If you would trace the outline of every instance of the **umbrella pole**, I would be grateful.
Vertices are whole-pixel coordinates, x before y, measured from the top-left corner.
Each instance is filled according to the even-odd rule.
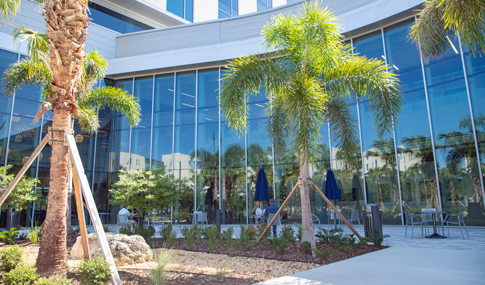
[[[357,237],[360,239],[361,239],[361,237],[355,229],[349,223],[344,217],[336,208],[332,203],[321,191],[314,183],[314,182],[310,180],[310,181],[312,185],[320,195],[326,202],[335,212],[356,236]]]
[[[298,187],[298,183],[297,183],[292,190],[289,195],[279,209],[264,231],[258,239],[257,243],[258,242],[260,242],[263,237],[271,227],[286,205],[289,201],[290,199],[296,191],[296,190]]]

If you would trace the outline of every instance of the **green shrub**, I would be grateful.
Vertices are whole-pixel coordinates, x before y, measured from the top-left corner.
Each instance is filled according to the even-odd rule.
[[[170,234],[172,231],[172,224],[168,223],[170,224],[165,225],[161,230],[160,232],[164,240],[165,238],[166,242],[169,238]]]
[[[181,229],[181,233],[185,238],[185,244],[187,248],[192,248],[193,246],[194,239],[196,234],[196,231],[192,228],[194,227],[185,227]]]
[[[265,223],[262,223],[258,224],[256,228],[257,228],[257,233],[258,239],[262,235],[267,226],[267,224]],[[263,237],[262,240],[263,242],[267,242],[271,232],[269,229]]]
[[[289,241],[282,237],[281,238],[275,237],[269,242],[271,243],[269,247],[270,250],[272,250],[276,249],[278,254],[282,254],[286,248],[286,246],[288,242]]]
[[[292,242],[296,240],[294,229],[289,225],[287,225],[285,224],[281,230],[282,239],[283,238],[285,238],[288,242]]]
[[[153,241],[153,239],[151,238],[155,232],[154,231],[152,228],[144,227],[143,228],[139,227],[135,230],[134,234],[142,236],[148,245],[152,245]]]
[[[120,234],[131,235],[132,233],[130,226],[125,226],[120,228],[119,227],[119,232]]]
[[[37,280],[34,284],[35,285],[70,285],[74,283],[69,279],[65,277],[59,275],[55,275],[48,278],[41,278]]]
[[[16,266],[15,269],[11,270],[10,272],[6,273],[3,279],[3,281],[5,285],[29,285],[34,284],[34,282],[41,276],[36,272],[36,268],[21,264],[21,265]]]
[[[19,246],[15,245],[14,246],[10,246],[4,249],[0,252],[0,271],[7,273],[12,270],[18,265],[22,262],[23,256],[23,252],[22,250]]]
[[[306,241],[303,241],[301,244],[305,251],[309,252],[310,254],[312,251],[312,250],[310,242]]]
[[[111,273],[109,265],[105,259],[101,257],[97,257],[83,262],[79,268],[79,275],[81,283],[87,285],[96,284],[100,284],[105,285],[109,283],[111,277]]]
[[[330,247],[328,247],[322,252],[316,248],[313,249],[313,253],[314,252],[316,256],[324,258],[328,258],[331,254],[336,252],[337,251]]]
[[[171,231],[166,241],[169,247],[173,247],[177,242],[177,229],[176,231],[175,229]]]
[[[31,243],[36,244],[39,240],[41,236],[42,228],[43,227],[33,227],[28,230],[27,229],[27,234],[29,239]]]
[[[0,239],[6,244],[13,244],[13,241],[15,236],[18,232],[19,230],[14,227],[9,230],[11,231],[4,231],[0,233]]]
[[[296,234],[296,235],[299,241],[300,240],[301,242],[302,236],[302,225],[297,223],[294,223],[294,224],[297,228],[298,230]]]
[[[205,228],[204,233],[208,241],[209,247],[212,250],[214,250],[217,242],[217,238],[219,234],[219,233],[218,229],[216,225],[212,225],[210,226]]]
[[[232,227],[229,227],[226,231],[223,230],[221,234],[222,239],[225,240],[226,244],[226,249],[228,252],[231,251],[232,247],[232,237],[234,232]]]
[[[150,280],[151,284],[156,285],[162,285],[166,283],[167,279],[167,273],[165,269],[166,265],[170,263],[173,259],[172,255],[170,251],[171,250],[164,250],[164,252],[158,255],[155,259],[157,263],[156,267],[150,271]]]

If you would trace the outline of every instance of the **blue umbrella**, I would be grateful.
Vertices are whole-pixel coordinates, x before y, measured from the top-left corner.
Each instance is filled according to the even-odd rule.
[[[254,199],[254,201],[269,201],[269,194],[267,177],[263,168],[262,168],[258,171],[258,175],[256,183],[256,189]]]
[[[328,170],[327,175],[325,186],[325,195],[328,199],[333,200],[340,200],[341,198],[340,192],[335,178],[334,174],[332,170]]]

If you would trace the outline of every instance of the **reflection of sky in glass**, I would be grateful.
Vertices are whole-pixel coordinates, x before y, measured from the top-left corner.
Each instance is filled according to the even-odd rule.
[[[219,102],[218,98],[219,92],[218,93],[219,83],[219,69],[213,69],[211,70],[203,71],[199,71],[198,76],[198,101],[197,103],[199,108],[205,107],[218,106]]]
[[[173,111],[174,82],[174,77],[172,73],[168,75],[155,76],[155,83],[154,106],[154,112],[165,111]]]
[[[377,31],[361,37],[356,38],[353,40],[354,54],[361,56],[364,56],[368,58],[374,58],[380,60],[384,60],[384,56],[383,43],[382,38],[381,31]]]
[[[244,166],[244,147],[245,143],[244,139],[244,135],[241,135],[230,129],[228,125],[222,122],[221,127],[221,134],[222,156],[222,167],[229,166]]]
[[[408,36],[409,30],[414,21],[415,20],[411,19],[402,23],[386,28],[384,34],[386,46],[387,60],[388,64],[392,71],[397,73],[401,73],[411,69],[421,68],[419,53],[416,45],[409,40]]]
[[[196,79],[196,72],[186,72],[184,73],[178,73],[176,77],[176,110],[185,109],[195,109],[196,97],[195,83]]]
[[[211,123],[209,124],[199,124],[197,134],[198,137],[197,142],[197,147],[199,151],[204,150],[211,154],[218,153],[219,147],[219,127],[218,123]]]
[[[248,165],[261,165],[263,162],[265,165],[269,163],[272,164],[272,149],[271,142],[268,136],[268,132],[266,126],[268,119],[264,118],[265,119],[259,119],[249,120],[248,125],[249,125],[248,130]],[[264,158],[258,157],[257,152],[262,151],[268,156]],[[255,151],[254,155],[252,155],[251,151]]]
[[[147,113],[147,112],[151,113],[152,109],[152,104],[153,82],[153,77],[151,76],[146,76],[148,77],[135,78],[135,82],[134,95],[139,101],[138,101],[140,105],[142,114],[143,113]]]

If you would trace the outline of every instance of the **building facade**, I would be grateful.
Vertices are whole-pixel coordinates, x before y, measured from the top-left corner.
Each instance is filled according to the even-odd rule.
[[[247,132],[241,137],[232,132],[219,112],[219,87],[228,61],[241,55],[266,52],[260,34],[262,27],[276,13],[297,13],[301,3],[255,1],[253,13],[242,15],[241,1],[176,1],[193,4],[193,20],[171,15],[169,1],[152,1],[124,5],[130,1],[96,1],[90,6],[94,21],[90,26],[87,49],[99,49],[109,60],[108,76],[99,84],[124,88],[139,100],[142,110],[142,122],[132,129],[120,114],[107,109],[99,110],[101,128],[98,133],[90,135],[75,127],[76,139],[98,208],[101,212],[112,213],[110,220],[115,224],[117,207],[109,203],[109,189],[116,180],[120,169],[151,169],[162,167],[176,177],[186,179],[191,188],[181,195],[180,205],[168,210],[173,223],[188,223],[190,211],[199,210],[211,212],[220,207],[225,224],[247,223],[256,206],[253,200],[257,171],[264,167],[270,187],[270,196],[282,203],[298,180],[299,166],[293,154],[276,155],[266,132],[268,101],[263,91],[247,99],[250,107]],[[461,45],[460,39],[449,38],[453,46],[441,58],[422,60],[418,47],[409,40],[409,28],[414,23],[416,11],[424,1],[373,0],[323,1],[337,16],[346,42],[352,45],[356,54],[385,61],[391,70],[399,75],[404,99],[402,111],[391,135],[379,140],[375,131],[374,120],[367,101],[348,101],[358,126],[360,142],[353,162],[346,166],[340,159],[332,134],[327,126],[322,126],[318,159],[310,168],[312,178],[323,191],[327,170],[333,168],[342,196],[339,206],[345,210],[362,209],[366,203],[380,204],[384,224],[405,224],[404,211],[414,212],[423,208],[433,208],[457,212],[465,209],[467,225],[484,226],[485,109],[485,59],[475,56]],[[45,134],[53,117],[49,112],[35,126],[30,123],[40,104],[40,89],[36,86],[26,86],[11,98],[0,95],[2,120],[0,161],[19,169]],[[50,147],[46,148],[27,174],[42,181],[36,191],[45,197],[27,209],[26,214],[43,218],[48,191]],[[10,46],[12,27],[0,26],[0,63],[2,70],[23,57],[25,49],[16,50]],[[43,30],[39,8],[25,3],[13,23]],[[290,222],[301,220],[300,195],[294,195],[283,213],[283,219]],[[311,192],[312,212],[325,222],[327,206],[319,196]],[[197,24],[197,6],[204,2],[206,8],[217,7],[216,16]],[[239,15],[220,19],[220,2],[238,8]]]

